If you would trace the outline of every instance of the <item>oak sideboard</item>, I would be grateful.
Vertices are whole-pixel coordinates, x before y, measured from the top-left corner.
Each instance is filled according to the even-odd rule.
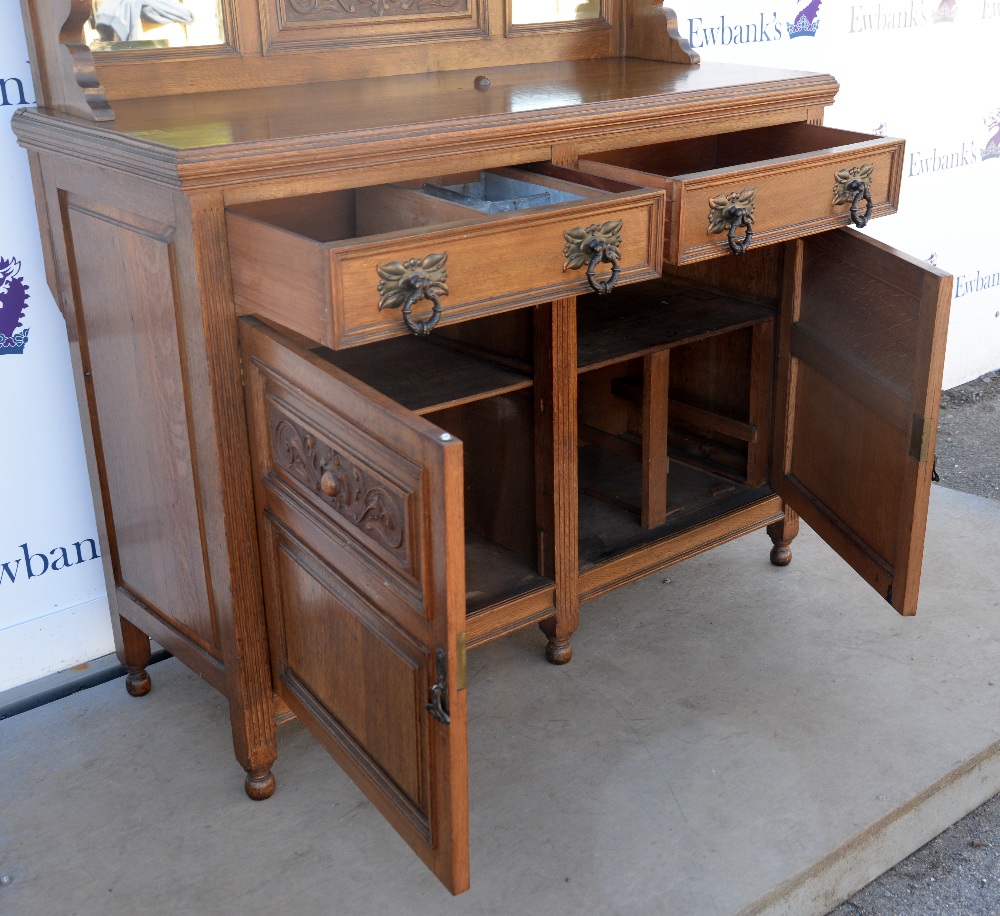
[[[521,22],[504,0],[221,0],[223,41],[193,48],[113,39],[92,50],[83,37],[100,19],[89,0],[22,0],[39,108],[17,112],[12,125],[30,160],[49,284],[67,322],[119,656],[133,696],[148,692],[151,637],[226,695],[248,796],[263,800],[275,791],[276,722],[298,716],[452,893],[469,887],[465,651],[536,623],[551,663],[569,663],[582,602],[758,528],[768,531],[773,564],[788,564],[800,516],[902,615],[916,611],[950,292],[947,275],[858,231],[898,207],[903,141],[822,126],[838,87],[830,75],[700,62],[657,0],[600,0],[567,22]]]

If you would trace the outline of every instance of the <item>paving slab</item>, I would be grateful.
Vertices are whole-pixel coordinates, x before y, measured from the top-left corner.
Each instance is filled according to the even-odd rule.
[[[226,703],[206,684],[174,660],[155,665],[151,695],[128,698],[119,679],[0,722],[0,876],[0,912],[26,916],[130,914],[471,914],[822,914],[1000,789],[1000,720],[997,716],[1000,642],[1000,503],[934,488],[918,617],[901,619],[808,529],[796,540],[790,568],[770,567],[767,538],[760,532],[663,571],[584,606],[572,664],[559,669],[544,662],[541,634],[531,629],[469,653],[472,890],[452,899],[301,726],[293,722],[279,731],[278,792],[265,803],[249,803],[231,750]]]

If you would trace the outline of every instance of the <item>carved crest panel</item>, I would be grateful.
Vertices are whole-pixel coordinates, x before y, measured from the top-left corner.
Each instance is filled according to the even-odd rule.
[[[388,46],[427,41],[445,41],[489,34],[487,0],[264,0],[264,27],[267,53],[305,48],[320,49],[346,49],[377,45]]]
[[[446,13],[469,12],[469,0],[283,0],[286,21],[300,19],[314,21],[363,20],[399,16],[416,16]]]
[[[407,509],[409,494],[395,486],[380,474],[333,445],[322,440],[298,423],[272,406],[268,414],[274,466],[308,493],[312,501],[319,501],[328,513],[334,513],[340,522],[361,533],[393,557],[402,568],[410,568]]]

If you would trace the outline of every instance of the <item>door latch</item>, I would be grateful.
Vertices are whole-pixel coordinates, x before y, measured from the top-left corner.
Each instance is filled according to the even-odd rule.
[[[437,682],[431,687],[430,696],[430,701],[425,705],[425,709],[436,719],[443,724],[450,724],[450,717],[445,706],[445,702],[447,694],[447,660],[445,650],[439,647],[436,651],[436,664]]]

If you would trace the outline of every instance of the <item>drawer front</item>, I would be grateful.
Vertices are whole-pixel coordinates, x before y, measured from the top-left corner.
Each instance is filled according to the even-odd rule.
[[[453,209],[435,224],[324,244],[262,220],[258,214],[227,213],[234,289],[238,314],[257,314],[335,349],[425,331],[430,326],[444,325],[593,290],[587,276],[589,266],[598,287],[613,278],[617,285],[658,277],[661,271],[664,217],[664,192],[636,187],[608,192],[587,188],[578,201],[523,211],[481,215],[457,220]],[[394,190],[396,211],[422,206],[412,192]],[[594,235],[614,248],[607,257],[593,256],[587,244]],[[365,204],[359,192],[357,207],[360,213]],[[585,254],[576,254],[583,235]]]
[[[781,150],[783,139],[794,152],[740,164],[675,175],[641,171],[605,162],[581,162],[582,169],[613,177],[665,188],[668,196],[665,235],[665,261],[676,266],[741,252],[747,247],[765,245],[842,226],[865,224],[868,219],[896,212],[903,162],[903,141],[872,137],[810,125],[784,125],[779,128],[747,132],[746,149],[750,156],[763,150]],[[768,130],[773,133],[769,143],[759,139]],[[732,159],[733,151],[729,149],[724,158]],[[864,137],[849,144],[843,140]],[[821,148],[802,150],[803,145]]]

